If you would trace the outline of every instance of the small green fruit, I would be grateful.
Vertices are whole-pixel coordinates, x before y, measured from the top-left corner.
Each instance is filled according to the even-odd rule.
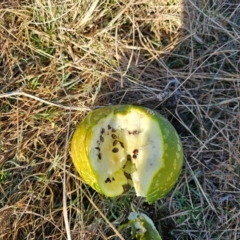
[[[138,240],[162,240],[162,239],[155,226],[153,222],[147,215],[143,213],[131,212],[128,217],[129,221],[126,225],[130,225],[132,229],[132,236],[136,238]]]
[[[79,125],[73,135],[71,146],[71,153],[74,165],[84,181],[97,191],[107,196],[112,197],[122,194],[124,190],[124,186],[128,184],[132,185],[135,189],[137,196],[145,197],[149,204],[161,198],[172,189],[180,174],[183,162],[183,152],[181,142],[174,128],[168,120],[155,111],[143,107],[127,105],[122,106],[111,106],[102,108],[91,112],[87,116]]]

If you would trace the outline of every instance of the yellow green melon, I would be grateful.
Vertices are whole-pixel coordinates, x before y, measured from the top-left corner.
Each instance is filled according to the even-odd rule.
[[[152,203],[161,198],[169,192],[177,181],[181,171],[183,162],[183,154],[182,145],[178,135],[174,128],[169,121],[157,112],[144,107],[128,105],[119,105],[100,108],[89,113],[85,118],[77,127],[73,135],[71,143],[71,154],[74,165],[84,182],[100,193],[110,197],[120,196],[124,191],[124,187],[129,184],[135,188],[136,195],[145,197],[148,203]]]

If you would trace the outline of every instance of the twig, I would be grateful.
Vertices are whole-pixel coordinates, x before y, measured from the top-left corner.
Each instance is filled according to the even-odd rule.
[[[69,221],[68,216],[67,201],[66,178],[66,164],[68,153],[68,147],[70,131],[71,117],[71,111],[70,109],[69,115],[67,132],[66,137],[65,149],[64,156],[64,163],[63,170],[64,168],[63,175],[63,181],[62,179],[63,187],[63,214],[65,226],[67,236],[67,240],[71,240],[71,233]]]
[[[60,104],[54,103],[40,98],[35,96],[22,91],[21,89],[13,91],[6,93],[0,94],[0,98],[10,98],[14,96],[23,96],[31,98],[43,103],[53,106],[61,108],[68,110],[83,111],[90,111],[92,110],[88,107],[83,107],[71,106],[67,106]]]

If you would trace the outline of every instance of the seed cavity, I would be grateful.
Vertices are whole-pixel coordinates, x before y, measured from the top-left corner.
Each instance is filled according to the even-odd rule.
[[[133,159],[136,159],[137,157],[137,155],[133,155]]]
[[[98,159],[101,160],[102,156],[100,152],[98,155]]]
[[[103,142],[104,142],[104,139],[101,135],[100,137],[100,141]]]
[[[112,132],[116,132],[117,130],[113,128],[112,127]]]
[[[110,125],[107,126],[108,128],[109,131],[111,128],[111,126]]]
[[[112,151],[114,153],[116,153],[120,150],[117,148],[113,148]]]
[[[127,157],[127,161],[131,161],[131,155],[128,154]]]
[[[101,134],[104,134],[105,130],[103,127],[101,130]]]
[[[100,148],[99,147],[95,147],[95,150],[96,148],[99,152],[100,150]]]
[[[117,135],[115,134],[113,134],[111,135],[113,139],[116,139],[117,137]]]
[[[116,146],[118,142],[118,140],[114,140],[113,142],[113,146]]]

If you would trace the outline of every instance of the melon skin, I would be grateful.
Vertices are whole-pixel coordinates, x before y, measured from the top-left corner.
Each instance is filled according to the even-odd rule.
[[[89,113],[85,118],[78,126],[74,132],[71,144],[71,154],[74,165],[84,182],[89,185],[98,192],[107,196],[112,197],[118,196],[122,194],[124,190],[124,186],[132,183],[138,196],[145,197],[148,203],[152,203],[166,195],[171,190],[178,179],[182,168],[183,160],[183,154],[182,145],[177,133],[171,123],[160,114],[155,111],[140,106],[124,105],[118,106],[110,106],[98,109]],[[107,143],[101,142],[101,138],[102,127],[110,116],[127,119],[127,116],[135,112],[154,123],[154,131],[149,130],[150,133],[157,132],[157,139],[153,143],[152,138],[149,138],[154,146],[156,159],[152,157],[147,160],[152,162],[160,168],[148,169],[147,163],[145,163],[146,170],[143,177],[135,172],[127,172],[131,176],[133,180],[128,179],[122,168],[127,165],[125,160],[121,157],[121,153],[108,153],[107,147]],[[128,125],[124,128],[118,129],[118,135],[123,137],[122,144],[126,144],[124,151],[122,151],[125,155],[128,151],[132,152],[131,146],[132,142],[136,143],[141,142],[141,136],[147,138],[146,134],[137,136],[135,141],[132,134],[126,137],[126,132],[135,132],[128,130]],[[101,154],[101,159],[97,159],[100,155],[94,152],[98,145],[93,145],[93,139],[96,138],[96,132],[99,132],[100,138],[95,142],[99,142],[99,147],[105,149]],[[109,165],[112,164],[112,168],[119,167],[119,171],[115,169],[113,175],[108,178],[104,170],[109,171],[108,166],[104,165],[104,161],[108,161]],[[120,154],[120,161],[113,164],[107,157],[112,158],[116,156],[116,154]],[[149,182],[143,191],[141,188],[141,182]],[[150,156],[152,153],[151,148],[151,145],[148,149]],[[132,158],[132,169],[136,168]],[[140,130],[149,126],[143,126],[139,125]],[[104,135],[106,142],[109,137]],[[104,132],[106,133],[107,129],[105,124]],[[140,120],[136,119],[136,125]],[[134,183],[140,180],[140,184]],[[152,173],[147,175],[148,170]],[[158,147],[160,152],[158,155]],[[118,123],[114,122],[115,126]],[[127,143],[129,138],[130,143]]]
[[[178,179],[182,169],[183,161],[183,151],[182,144],[178,135],[175,129],[169,121],[161,115],[158,112],[155,116],[159,124],[160,129],[161,128],[164,140],[163,147],[163,155],[161,160],[163,165],[157,172],[153,178],[152,183],[146,195],[146,200],[150,204],[163,197],[173,188]]]

